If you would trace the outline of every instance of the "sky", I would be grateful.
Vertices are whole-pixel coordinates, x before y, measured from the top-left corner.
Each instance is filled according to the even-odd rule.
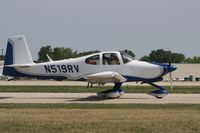
[[[95,50],[105,51],[112,50],[121,50],[128,49],[133,51],[136,55],[137,60],[144,55],[148,55],[152,50],[163,48],[162,49],[185,54],[187,57],[200,56],[200,1],[198,0],[0,0],[0,49],[4,49],[5,54],[6,45],[7,41],[10,36],[21,35],[25,35],[29,48],[34,59],[38,58],[37,53],[42,46],[50,45],[53,47],[69,47],[80,52],[84,51]]]

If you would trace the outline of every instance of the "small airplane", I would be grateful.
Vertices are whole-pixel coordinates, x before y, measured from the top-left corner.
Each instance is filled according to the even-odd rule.
[[[168,94],[165,88],[157,85],[153,82],[163,81],[163,76],[176,70],[177,68],[169,63],[170,64],[148,63],[150,62],[139,61],[134,59],[130,56],[123,52],[113,51],[102,52],[89,55],[83,57],[67,59],[57,61],[53,61],[49,56],[49,62],[38,63],[34,63],[31,55],[26,41],[24,35],[20,35],[18,36],[14,36],[9,38],[7,43],[7,47],[4,65],[3,71],[3,75],[15,77],[25,77],[41,79],[69,80],[82,81],[87,81],[91,83],[97,83],[101,84],[110,83],[114,83],[114,87],[111,89],[97,93],[97,95],[109,98],[118,98],[124,93],[121,87],[124,82],[139,82],[146,83],[158,89],[150,93],[149,94],[157,98],[162,98]]]

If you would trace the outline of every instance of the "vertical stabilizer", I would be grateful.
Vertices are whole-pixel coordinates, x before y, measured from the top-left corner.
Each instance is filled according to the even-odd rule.
[[[29,64],[33,64],[32,56],[31,55],[26,42],[24,35],[19,35],[21,36],[17,36],[11,37],[8,39],[6,53],[4,62],[3,75],[12,76],[16,76],[17,74],[17,72],[14,67],[10,67],[9,65],[18,65]]]
[[[8,40],[6,55],[7,56],[6,58],[4,59],[6,60],[7,57],[8,57],[8,58],[13,60],[14,61],[10,61],[10,63],[6,65],[11,65],[9,64],[12,63],[15,64],[32,64],[33,62],[32,57],[28,48],[27,42],[26,41],[24,35],[21,35],[19,36],[10,37]],[[12,56],[13,57],[10,57],[8,56]]]

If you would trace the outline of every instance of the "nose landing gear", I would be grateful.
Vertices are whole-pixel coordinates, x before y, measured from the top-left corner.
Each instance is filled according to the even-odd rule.
[[[147,83],[150,85],[154,87],[159,89],[160,90],[156,90],[149,93],[148,94],[157,98],[160,99],[168,95],[168,92],[166,91],[167,90],[162,87],[152,83]]]

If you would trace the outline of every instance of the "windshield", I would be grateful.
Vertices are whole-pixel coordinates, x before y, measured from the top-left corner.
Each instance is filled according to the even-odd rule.
[[[122,57],[123,63],[125,64],[135,59],[133,58],[135,57],[133,57],[129,55],[124,52],[120,52]]]

